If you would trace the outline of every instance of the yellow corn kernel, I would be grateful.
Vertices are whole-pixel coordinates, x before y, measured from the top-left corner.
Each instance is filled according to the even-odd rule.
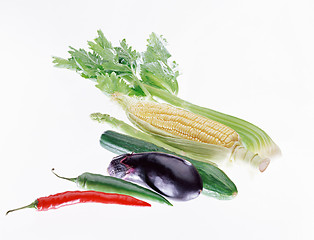
[[[229,127],[217,122],[196,114],[190,112],[167,104],[147,101],[132,100],[128,102],[127,111],[137,118],[145,122],[158,129],[162,130],[175,136],[204,143],[214,144],[229,148],[233,147],[236,143],[240,142],[239,134]]]

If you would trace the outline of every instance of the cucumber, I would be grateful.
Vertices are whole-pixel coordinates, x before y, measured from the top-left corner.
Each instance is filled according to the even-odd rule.
[[[224,172],[217,167],[213,165],[195,160],[176,154],[149,142],[145,141],[126,135],[113,131],[109,130],[104,132],[101,136],[100,141],[101,146],[110,151],[116,154],[123,154],[132,152],[136,153],[147,152],[162,152],[171,154],[176,155],[180,157],[185,159],[193,164],[197,169],[203,181],[203,194],[219,199],[231,199],[236,196],[238,192],[236,186]]]

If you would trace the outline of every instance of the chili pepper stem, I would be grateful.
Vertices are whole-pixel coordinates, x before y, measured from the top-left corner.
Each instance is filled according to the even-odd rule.
[[[36,208],[37,209],[38,200],[36,200],[30,204],[26,206],[10,210],[6,212],[6,216],[7,215],[11,212],[27,208]]]
[[[53,171],[56,169],[52,168],[52,170],[51,170],[53,174],[59,178],[67,180],[74,182],[76,182],[77,178],[68,178],[60,176]]]

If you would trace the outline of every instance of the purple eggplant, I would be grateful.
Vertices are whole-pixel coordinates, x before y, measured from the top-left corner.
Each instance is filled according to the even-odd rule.
[[[186,201],[196,198],[201,192],[203,188],[203,182],[196,168],[188,161],[173,155],[159,152],[146,152],[142,153],[123,154],[113,158],[108,168],[109,175],[119,178],[122,178],[130,180],[143,182],[159,193],[171,198]]]

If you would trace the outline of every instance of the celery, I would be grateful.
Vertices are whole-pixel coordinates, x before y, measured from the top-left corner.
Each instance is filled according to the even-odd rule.
[[[70,47],[70,58],[66,59],[55,57],[53,61],[56,67],[64,68],[77,71],[83,77],[92,80],[97,83],[96,87],[106,94],[111,95],[118,92],[131,96],[145,96],[151,98],[155,97],[163,100],[171,104],[212,119],[233,128],[240,136],[243,144],[247,149],[264,157],[269,157],[281,152],[268,134],[258,127],[253,124],[239,118],[235,117],[210,109],[195,105],[177,97],[178,89],[178,85],[177,78],[179,75],[176,62],[170,61],[171,55],[166,48],[167,41],[153,32],[149,37],[146,51],[142,53],[138,53],[127,44],[125,39],[121,41],[119,46],[115,47],[106,39],[103,33],[99,29],[97,38],[88,42],[89,47],[91,51],[87,51],[83,49],[77,49]]]

